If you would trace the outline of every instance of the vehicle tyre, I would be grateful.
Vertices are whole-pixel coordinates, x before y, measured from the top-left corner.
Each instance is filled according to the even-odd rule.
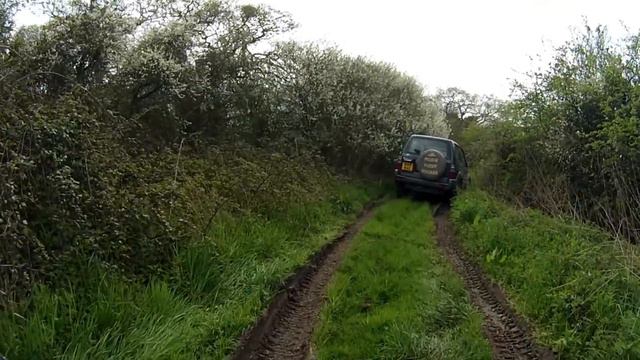
[[[397,183],[396,186],[396,194],[398,198],[404,197],[408,194],[407,190],[404,185]]]
[[[445,193],[444,194],[444,200],[446,201],[450,201],[457,195],[457,191],[455,190],[450,190]]]

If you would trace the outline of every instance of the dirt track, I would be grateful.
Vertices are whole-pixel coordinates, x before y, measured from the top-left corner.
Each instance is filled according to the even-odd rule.
[[[442,204],[436,208],[435,217],[438,243],[447,257],[453,264],[455,269],[463,279],[472,302],[483,314],[485,319],[484,328],[485,335],[489,340],[492,346],[494,359],[553,359],[555,355],[549,350],[538,346],[533,339],[525,322],[515,314],[509,305],[501,288],[487,279],[482,270],[468,259],[456,240],[448,218],[449,204]]]
[[[232,359],[306,359],[312,357],[310,353],[310,342],[317,317],[322,307],[327,286],[333,274],[337,269],[352,239],[372,216],[372,207],[367,207],[354,223],[345,230],[340,236],[317,252],[310,261],[285,282],[284,288],[275,298],[267,310],[251,330],[244,334]],[[501,288],[488,280],[480,268],[468,259],[456,240],[448,218],[449,205],[444,203],[437,206],[434,216],[437,227],[437,240],[444,254],[452,263],[455,269],[463,279],[472,303],[483,313],[485,320],[483,331],[491,344],[494,359],[553,359],[554,355],[551,351],[536,344],[525,322],[512,311]]]
[[[350,226],[337,238],[318,252],[314,256],[307,265],[297,271],[291,278],[286,281],[286,285],[282,292],[278,294],[266,312],[251,330],[242,337],[240,346],[234,355],[232,359],[306,359],[309,355],[309,346],[315,323],[325,297],[326,288],[333,274],[336,270],[353,237],[372,216],[372,206],[368,206],[360,215],[355,223]]]

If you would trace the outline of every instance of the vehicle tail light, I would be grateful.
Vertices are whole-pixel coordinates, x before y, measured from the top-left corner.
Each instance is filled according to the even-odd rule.
[[[394,168],[395,172],[399,172],[400,171],[402,162],[401,159],[397,159],[394,163]]]
[[[448,179],[453,180],[457,179],[458,173],[453,165],[452,165],[449,171],[448,175]]]

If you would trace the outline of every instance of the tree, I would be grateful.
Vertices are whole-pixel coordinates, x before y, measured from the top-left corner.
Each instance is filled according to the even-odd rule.
[[[440,101],[445,120],[449,126],[450,132],[450,136],[455,139],[459,138],[464,130],[469,124],[470,119],[477,117],[478,95],[473,95],[459,88],[452,87],[444,90],[438,90],[436,97]]]
[[[334,48],[322,49],[316,46],[302,46],[292,43],[280,44],[279,50],[284,69],[288,69],[287,86],[282,87],[278,97],[282,102],[279,107],[283,113],[276,116],[278,127],[295,139],[295,144],[303,142],[305,147],[318,146],[325,157],[334,164],[356,168],[369,166],[373,162],[380,164],[394,157],[408,134],[414,132],[434,133],[440,132],[442,119],[431,99],[424,96],[423,88],[412,78],[400,72],[389,64],[371,61],[361,57],[353,58]]]
[[[494,123],[499,120],[501,116],[505,106],[506,102],[491,95],[484,95],[479,98],[478,103],[476,107],[476,114],[477,118],[475,119],[478,124],[483,125]]]
[[[452,138],[459,139],[466,128],[473,124],[477,124],[482,125],[497,121],[504,102],[493,96],[471,94],[464,90],[453,87],[438,91],[436,97],[440,102],[445,119],[450,128]]]
[[[443,90],[439,90],[437,96],[441,102],[445,117],[450,119],[455,118],[460,120],[464,120],[468,117],[477,115],[477,107],[479,100],[477,95],[473,95],[461,89],[454,87]]]
[[[13,16],[17,8],[18,4],[16,0],[0,0],[0,44],[6,45],[6,43],[13,28]]]

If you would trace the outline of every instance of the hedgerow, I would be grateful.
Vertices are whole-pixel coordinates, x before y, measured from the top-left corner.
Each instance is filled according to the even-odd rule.
[[[337,173],[366,174],[386,169],[404,136],[413,131],[437,132],[442,127],[433,105],[416,81],[389,65],[347,56],[337,49],[269,42],[296,26],[288,15],[265,6],[241,5],[223,1],[139,0],[41,1],[49,18],[45,24],[13,28],[12,16],[25,2],[7,0],[0,2],[0,302],[6,307],[27,297],[34,283],[45,282],[55,287],[77,280],[80,264],[89,258],[126,277],[143,281],[169,267],[176,251],[205,234],[221,209],[242,216],[259,208],[279,207],[292,201],[319,198]]]

